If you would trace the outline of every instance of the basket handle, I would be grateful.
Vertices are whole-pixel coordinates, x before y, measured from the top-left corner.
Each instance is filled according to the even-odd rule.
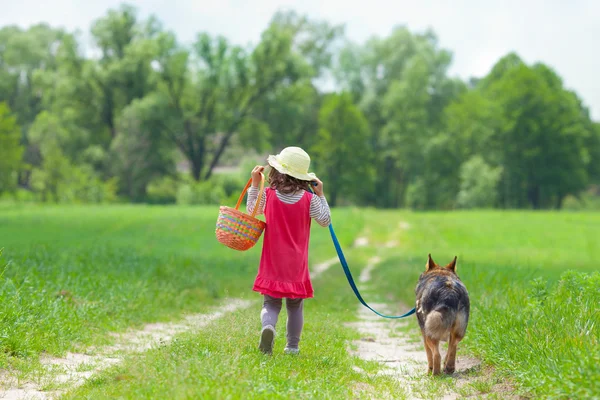
[[[255,217],[257,211],[263,195],[263,191],[265,180],[264,176],[261,172],[261,179],[259,191],[259,195],[253,211],[251,214],[251,217]],[[242,191],[242,192],[239,198],[235,207],[236,211],[237,209],[238,211],[241,204],[246,193],[251,185],[252,181],[252,178],[250,178]]]

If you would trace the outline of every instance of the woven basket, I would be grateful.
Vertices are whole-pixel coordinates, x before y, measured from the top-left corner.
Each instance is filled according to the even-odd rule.
[[[247,250],[253,247],[260,237],[266,225],[264,222],[254,217],[263,195],[264,181],[264,176],[262,176],[258,199],[251,215],[239,211],[240,205],[245,195],[251,184],[252,180],[251,178],[244,188],[237,202],[235,208],[221,206],[219,210],[219,214],[216,225],[216,237],[219,242],[233,249],[243,251]]]

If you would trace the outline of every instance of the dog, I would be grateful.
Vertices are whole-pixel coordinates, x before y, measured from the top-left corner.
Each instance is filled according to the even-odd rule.
[[[455,364],[457,345],[465,336],[469,318],[470,302],[467,289],[456,273],[456,266],[457,256],[446,267],[441,267],[435,263],[429,254],[426,266],[426,271],[420,275],[415,291],[416,297],[416,314],[423,339],[428,361],[428,372],[437,375],[441,373],[441,356],[439,350],[439,341],[448,341],[448,351],[444,360],[444,372],[451,375],[455,370]]]

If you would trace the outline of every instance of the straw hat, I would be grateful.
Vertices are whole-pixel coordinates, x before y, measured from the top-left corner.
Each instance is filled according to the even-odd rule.
[[[305,151],[298,147],[286,147],[278,155],[270,155],[267,160],[271,166],[281,173],[289,175],[300,180],[309,181],[316,179],[316,174],[308,172],[310,164],[310,157]]]

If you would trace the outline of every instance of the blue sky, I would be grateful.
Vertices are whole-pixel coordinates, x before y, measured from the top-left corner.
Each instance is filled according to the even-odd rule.
[[[600,121],[600,55],[595,38],[600,38],[600,2],[593,0],[493,0],[448,0],[394,1],[372,0],[367,1],[337,0],[211,0],[140,0],[128,2],[137,7],[143,16],[154,14],[184,42],[190,42],[199,31],[225,35],[234,42],[240,44],[256,43],[274,12],[280,9],[292,9],[312,17],[345,24],[347,37],[359,43],[374,35],[383,36],[389,34],[395,25],[405,25],[417,32],[430,27],[439,35],[441,45],[455,53],[451,74],[465,78],[485,75],[500,57],[514,50],[528,63],[541,61],[553,67],[563,78],[567,87],[576,90],[590,109],[594,118]],[[1,0],[0,25],[16,24],[24,27],[43,21],[72,30],[78,29],[87,33],[92,22],[103,15],[107,9],[120,6],[120,0],[54,0],[50,2],[35,0],[8,1]]]

